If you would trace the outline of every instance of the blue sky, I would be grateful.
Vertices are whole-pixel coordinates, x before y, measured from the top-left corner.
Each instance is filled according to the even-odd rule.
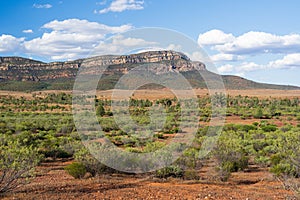
[[[70,60],[87,56],[94,47],[111,36],[138,28],[145,27],[157,27],[166,28],[178,31],[190,37],[202,46],[217,66],[219,72],[223,74],[235,74],[253,80],[262,82],[295,85],[300,86],[300,81],[298,77],[300,70],[300,15],[299,11],[300,1],[296,0],[277,1],[271,0],[253,0],[249,1],[233,0],[191,0],[185,1],[161,0],[34,0],[13,0],[9,1],[0,1],[0,56],[23,56],[45,61]],[[119,44],[125,45],[125,40],[121,43],[119,38]]]

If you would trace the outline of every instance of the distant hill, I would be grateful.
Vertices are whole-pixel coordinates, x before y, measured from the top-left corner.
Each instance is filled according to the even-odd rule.
[[[151,70],[154,74],[181,73],[187,79],[194,88],[206,88],[205,82],[200,74],[195,72],[198,70],[206,77],[210,77],[210,80],[216,80],[218,75],[207,70],[204,63],[191,61],[187,56],[181,53],[172,51],[151,51],[143,53],[119,56],[102,56],[65,62],[58,62],[46,63],[39,61],[18,57],[0,57],[0,90],[23,91],[50,90],[69,90],[73,89],[73,84],[78,71],[86,62],[92,62],[95,66],[104,64],[109,65],[102,78],[99,82],[98,89],[104,90],[113,89],[116,83],[122,75],[127,73],[131,69],[142,64],[159,63],[156,68]],[[295,86],[278,85],[259,83],[236,76],[227,75],[223,75],[222,78],[226,89],[235,89],[239,90],[252,89],[268,89],[291,90],[299,90],[300,88]]]

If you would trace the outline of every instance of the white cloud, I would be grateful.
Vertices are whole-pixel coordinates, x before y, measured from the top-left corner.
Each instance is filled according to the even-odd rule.
[[[22,43],[24,40],[24,38],[17,38],[13,36],[9,35],[6,35],[4,34],[0,36],[0,52],[2,53],[6,53],[20,51],[22,48]]]
[[[225,33],[220,30],[212,30],[199,35],[198,43],[204,47],[215,53],[211,58],[213,61],[218,63],[221,67],[217,68],[219,73],[243,74],[250,72],[262,70],[289,69],[300,67],[300,34],[292,34],[280,35],[264,32],[252,31],[236,36],[230,33]],[[283,56],[282,59],[275,60],[274,58],[279,56]],[[254,58],[257,62],[251,62]]]
[[[218,54],[211,56],[212,61],[217,62],[232,61],[237,61],[243,59],[243,56],[236,55],[232,54],[227,54],[222,53]]]
[[[271,51],[273,51],[273,49],[280,48],[283,44],[282,38],[278,37],[280,36],[273,35],[269,33],[259,32],[248,32],[238,37],[232,42],[227,43],[222,45],[218,45],[214,48],[221,52],[230,53],[240,54],[257,53],[267,53]]]
[[[227,34],[220,30],[212,30],[199,35],[198,43],[203,46],[209,46],[213,49],[225,54],[248,55],[252,54],[253,55],[269,53],[277,54],[280,53],[293,53],[300,52],[300,34],[294,34],[282,35],[282,36],[264,32],[260,32],[252,31],[245,33],[237,37],[233,36],[233,34]]]
[[[300,68],[300,53],[295,53],[297,54],[289,54],[280,59],[273,61],[271,61],[266,64],[260,64],[252,62],[245,62],[236,65],[226,64],[218,68],[218,72],[221,73],[232,73],[234,72],[238,74],[243,74],[243,75],[247,72],[249,72],[261,70],[283,69],[289,69]]]
[[[237,67],[236,68],[237,71],[242,72],[247,72],[259,70],[267,68],[267,66],[257,64],[253,62],[245,62],[243,63]]]
[[[134,0],[115,0],[110,4],[111,5],[107,8],[101,10],[97,12],[101,14],[102,14],[110,12],[122,12],[126,10],[140,10],[144,9],[144,1]]]
[[[100,2],[96,2],[96,5],[106,5],[107,1],[105,0],[104,0]]]
[[[26,33],[30,34],[33,33],[33,30],[29,29],[28,30],[24,30],[21,32]]]
[[[220,30],[218,30],[214,29],[214,30],[209,31],[203,34],[200,34],[198,38],[198,41],[199,45],[203,46],[206,45],[216,45],[225,44],[231,42],[232,42],[236,39],[235,38],[232,34],[227,34]]]
[[[42,36],[29,41],[23,42],[27,52],[33,54],[41,56],[45,56],[49,57],[54,60],[70,59],[74,59],[87,56],[97,45],[107,37],[107,35],[112,34],[120,33],[131,29],[133,27],[129,25],[125,25],[113,27],[102,24],[95,22],[90,22],[86,20],[72,19],[67,19],[69,20],[59,21],[55,20],[44,25],[43,28],[51,30],[47,32],[42,35]]]
[[[252,62],[244,62],[242,63],[237,65],[227,64],[221,66],[217,68],[218,72],[222,74],[227,73],[225,74],[231,73],[229,74],[234,74],[239,76],[242,75],[244,76],[246,72],[249,72],[259,70],[267,69],[271,68],[267,65],[260,65],[256,63]]]
[[[218,68],[217,69],[219,73],[228,73],[233,71],[234,67],[233,65],[227,64],[225,65],[224,65]]]
[[[271,61],[268,65],[269,68],[282,68],[280,69],[287,68],[291,68],[300,67],[300,53],[295,53],[297,54],[290,54],[285,56],[281,59],[273,61]]]
[[[114,35],[110,40],[101,42],[98,46],[96,46],[93,53],[96,55],[107,54],[121,54],[132,53],[133,49],[137,50],[135,51],[137,52],[141,52],[145,50],[145,49],[152,50],[160,50],[155,46],[159,45],[155,42],[151,42],[140,38],[125,37],[122,35]],[[148,47],[151,46],[153,47]]]
[[[103,37],[105,34],[112,33],[118,33],[127,31],[133,27],[129,25],[124,25],[115,27],[109,26],[95,22],[91,22],[87,20],[73,19],[66,19],[68,20],[61,21],[55,20],[48,23],[43,26],[43,28],[44,28],[63,33],[77,33],[91,35],[96,34],[94,33],[101,34]]]
[[[50,4],[33,4],[33,7],[39,9],[48,9],[52,8],[52,5]]]
[[[206,63],[207,58],[204,58],[204,54],[202,52],[196,51],[195,52],[189,53],[184,53],[193,61],[201,61],[205,63]]]
[[[134,47],[137,46],[143,46],[156,44],[157,43],[149,42],[145,41],[144,39],[136,38],[130,38],[132,37],[125,38],[125,37],[121,35],[118,35],[114,37],[113,38],[112,44],[118,46]]]

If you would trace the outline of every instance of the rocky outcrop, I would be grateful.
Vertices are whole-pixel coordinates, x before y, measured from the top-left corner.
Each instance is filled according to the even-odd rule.
[[[63,78],[75,78],[76,75],[79,68],[87,63],[93,63],[93,66],[100,67],[109,65],[110,67],[104,72],[107,74],[123,73],[124,74],[128,72],[135,64],[156,63],[160,63],[150,70],[157,74],[172,72],[183,72],[196,70],[205,70],[205,65],[200,62],[193,62],[185,55],[181,53],[172,51],[151,51],[142,53],[129,55],[117,56],[100,56],[91,58],[65,62],[59,62],[45,63],[29,59],[17,57],[0,57],[0,80],[5,81],[5,80],[26,81],[41,81],[58,79]]]

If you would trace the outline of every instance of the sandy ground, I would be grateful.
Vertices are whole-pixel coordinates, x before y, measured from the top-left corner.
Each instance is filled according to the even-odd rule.
[[[127,200],[136,199],[140,200],[155,199],[174,199],[182,200],[189,199],[194,200],[199,199],[237,199],[251,200],[258,199],[265,200],[272,199],[276,200],[285,199],[292,199],[293,193],[289,191],[284,190],[280,182],[276,181],[268,171],[258,169],[248,172],[242,172],[234,173],[228,182],[190,181],[186,181],[172,178],[164,181],[156,179],[152,177],[147,177],[139,175],[118,175],[114,174],[108,175],[104,175],[94,178],[85,179],[79,180],[72,177],[63,170],[64,166],[71,161],[66,162],[61,162],[45,163],[37,169],[38,175],[30,184],[18,189],[2,198],[5,199],[49,199],[53,200],[64,199],[81,199],[85,200],[96,199],[119,200]]]

